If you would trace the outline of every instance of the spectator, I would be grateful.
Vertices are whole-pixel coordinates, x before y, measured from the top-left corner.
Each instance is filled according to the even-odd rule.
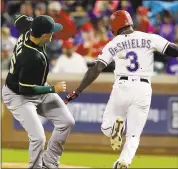
[[[178,44],[178,24],[176,24],[175,27],[175,43]]]
[[[29,16],[34,17],[33,11],[33,7],[31,2],[30,1],[27,1],[23,2],[20,6],[20,14],[23,14]]]
[[[158,31],[159,29],[158,34],[171,42],[175,42],[176,40],[176,24],[175,24],[172,16],[170,12],[165,10],[164,12],[163,10],[163,18],[162,22],[159,26]],[[168,61],[168,63],[166,67],[166,72],[170,74],[178,74],[178,59],[176,58],[169,58]]]
[[[142,6],[141,6],[137,8],[137,21],[138,23],[137,30],[140,31],[148,33],[149,32],[154,32],[154,30],[152,26],[151,28],[150,22],[148,16],[148,9]]]
[[[107,37],[111,39],[112,37],[113,39],[113,35],[111,31],[110,32],[109,23],[109,17],[105,16],[101,17],[103,18],[96,19],[93,23],[94,27],[95,27],[96,31],[100,30],[101,27],[105,27],[106,29],[106,35],[109,36]]]
[[[10,29],[7,27],[3,27],[1,31],[2,31],[2,50],[1,55],[2,53],[1,57],[2,55],[2,69],[8,69],[10,61],[13,51],[13,49],[16,43],[16,39],[11,36],[10,33]]]
[[[35,16],[44,15],[46,14],[46,8],[47,8],[45,3],[43,2],[41,2],[35,5],[35,12],[34,10]]]
[[[4,0],[1,0],[1,5],[0,9],[1,11],[0,10],[1,13],[4,12]]]
[[[11,31],[11,35],[16,38],[20,37],[19,36],[19,33],[15,26],[14,25],[14,21],[17,15],[26,15],[32,17],[34,17],[33,8],[32,3],[29,1],[24,1],[20,3],[19,2],[19,6],[20,10],[19,8],[18,12],[15,13],[13,12],[12,11],[16,11],[16,6],[14,6],[14,4],[9,5],[11,6],[9,10],[12,10],[11,12],[13,13],[11,17],[10,16],[11,20],[11,23],[8,24],[8,28],[9,27]]]
[[[83,39],[83,43],[77,46],[76,52],[83,56],[88,61],[86,62],[90,62],[92,61],[93,63],[92,50],[93,50],[92,47],[93,44],[96,43],[97,40],[95,36],[95,31],[92,24],[91,23],[87,23],[83,25],[82,24],[81,30],[81,34]]]
[[[62,1],[64,0],[60,1],[61,5],[63,10],[69,12],[74,12],[76,7],[76,1],[75,0],[65,1],[66,0]]]
[[[58,40],[52,39],[52,41],[46,45],[46,51],[48,54],[49,58],[48,58],[49,60],[51,56],[52,58],[52,55],[56,54],[60,55],[58,54],[61,54],[62,41],[60,40]]]
[[[178,75],[178,58],[172,58],[174,57],[170,58],[169,57],[168,63],[166,68],[166,72],[169,74],[176,75]]]
[[[77,0],[78,1],[74,0],[70,0],[66,1],[67,0],[62,0],[61,2],[60,0],[62,7],[62,9],[68,12],[72,12],[76,11],[76,7],[81,6],[83,9],[84,7],[85,12],[89,12],[92,8],[93,10],[94,1],[96,0],[84,0],[86,1],[79,0],[81,1]]]
[[[68,41],[63,41],[63,46],[62,51],[63,49],[63,54],[58,58],[55,66],[52,70],[53,73],[60,73],[58,72],[67,73],[85,73],[87,70],[87,66],[85,61],[83,57],[79,54],[75,52],[74,51],[74,44],[72,40],[66,40]]]
[[[126,0],[128,1],[121,1],[121,6],[122,10],[125,10],[131,14],[129,15],[134,15],[134,10],[132,5],[130,1],[131,0]]]
[[[50,56],[49,61],[49,70],[51,73],[53,69],[56,65],[57,59],[58,59],[60,55],[56,52],[57,53],[54,53]]]
[[[61,49],[62,45],[62,41],[60,40],[52,39],[52,41],[46,45],[46,51],[48,55],[49,65],[49,70],[51,71],[54,66],[55,66],[56,62],[56,61],[61,53],[62,53]]]
[[[61,4],[57,1],[53,1],[48,4],[48,13],[55,21],[56,22],[57,22],[63,25],[63,30],[54,34],[54,38],[57,39],[67,40],[67,39],[76,35],[77,31],[76,26],[72,19],[71,19],[69,14],[65,12],[61,9]]]
[[[96,32],[96,38],[99,40],[95,41],[97,42],[93,44],[92,49],[93,47],[92,53],[93,54],[91,54],[94,60],[96,59],[96,58],[101,52],[103,48],[110,40],[107,35],[107,31],[105,27],[100,27]]]
[[[165,11],[164,10],[162,17],[163,15],[163,21],[159,26],[159,35],[163,37],[171,42],[175,42],[175,31],[176,27],[174,26],[176,26],[170,13],[171,12]]]
[[[110,41],[110,39],[107,34],[107,30],[106,29],[101,22],[97,22],[96,26],[96,30],[91,23],[87,23],[82,26],[81,29],[83,39],[83,43],[79,45],[78,46],[76,52],[80,54],[85,57],[86,62],[87,60],[88,65],[92,64],[96,58],[102,50],[105,45]]]
[[[4,1],[5,0],[1,1],[1,23],[2,25],[0,26],[4,26],[4,27],[9,25],[12,24],[12,19],[8,11],[9,11],[9,8]]]
[[[110,30],[108,25],[109,21],[109,16],[111,12],[118,9],[122,9],[126,10],[138,20],[138,25],[136,25],[136,29],[141,31],[148,32],[156,32],[160,35],[172,42],[178,42],[178,25],[176,24],[177,18],[176,20],[177,12],[175,11],[171,11],[168,7],[164,6],[168,11],[159,12],[158,14],[153,11],[152,6],[150,6],[150,14],[147,7],[139,6],[141,4],[141,0],[136,0],[139,2],[134,2],[130,0],[126,1],[116,0],[110,0],[106,1],[94,0],[77,1],[73,0],[67,1],[62,0],[50,1],[43,0],[35,1],[23,0],[25,1],[6,1],[2,0],[1,8],[1,12],[2,18],[1,17],[2,26],[10,28],[11,36],[18,38],[19,33],[15,27],[13,19],[15,15],[22,14],[30,16],[37,16],[47,14],[53,17],[55,21],[61,23],[64,28],[61,32],[53,34],[55,35],[51,43],[47,45],[47,51],[49,54],[50,65],[49,66],[51,70],[54,67],[58,58],[62,52],[62,42],[68,40],[68,38],[73,37],[75,46],[76,48],[76,52],[83,56],[88,65],[89,66],[93,64],[96,57],[101,51],[103,47],[113,36]],[[155,52],[155,61],[154,65],[157,72],[162,72],[165,68],[168,73],[175,73],[176,68],[177,64],[177,59],[168,59],[164,60],[162,56],[158,57],[161,55]],[[9,62],[8,56],[10,52],[8,52],[10,42],[2,41],[2,46],[4,42],[4,44],[1,48],[3,60],[3,65],[6,65],[5,62]],[[151,22],[154,17],[157,22],[155,28],[150,25],[155,22]],[[165,64],[168,60],[168,66],[166,67]],[[152,18],[148,18],[149,15]]]
[[[116,10],[120,2],[119,0],[105,1],[96,0],[93,11],[93,15],[94,14],[98,17],[100,17],[104,15],[109,15],[114,11]]]
[[[85,23],[87,16],[86,10],[85,12],[84,9],[82,6],[77,6],[74,12],[71,12],[70,14],[74,19],[76,26],[79,27]]]

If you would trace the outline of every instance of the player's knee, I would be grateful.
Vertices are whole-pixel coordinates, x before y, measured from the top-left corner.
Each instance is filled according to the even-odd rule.
[[[46,139],[46,137],[44,136],[41,137],[40,138],[39,136],[38,141],[42,146],[45,145]]]
[[[73,117],[71,117],[71,118],[67,120],[66,124],[68,128],[73,128],[75,124],[75,121]]]
[[[61,121],[58,122],[60,123],[55,124],[55,128],[60,130],[62,128],[67,128],[65,129],[69,128],[67,129],[72,129],[75,124],[75,121],[73,117],[71,115],[70,119],[69,117],[64,119]]]
[[[111,127],[104,127],[102,124],[101,128],[101,132],[102,130],[103,134],[107,136],[107,137],[111,137]]]
[[[39,136],[35,136],[37,137],[33,139],[29,139],[33,142],[36,142],[37,144],[42,146],[43,147],[45,145],[46,139],[45,135],[37,135]]]

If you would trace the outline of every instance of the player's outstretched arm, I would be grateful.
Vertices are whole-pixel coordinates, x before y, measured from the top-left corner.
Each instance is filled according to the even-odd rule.
[[[81,83],[80,84],[80,85],[77,90],[79,93],[81,92],[93,82],[99,75],[106,66],[106,65],[99,61],[97,61],[93,67],[88,70],[84,76],[84,77]]]
[[[178,57],[178,46],[173,43],[170,43],[165,51],[165,54],[169,56],[176,57]]]
[[[27,95],[37,95],[41,94],[54,93],[58,93],[65,92],[66,90],[66,82],[62,81],[60,82],[58,82],[51,86],[44,86],[36,85],[26,84],[19,82],[19,90],[20,94]]]
[[[105,64],[99,61],[97,61],[94,66],[89,69],[85,74],[84,77],[79,86],[76,90],[73,91],[68,94],[67,95],[64,101],[66,102],[64,103],[67,103],[74,99],[86,88],[95,80],[106,66]]]
[[[150,34],[150,37],[154,44],[156,50],[159,52],[168,56],[174,57],[178,57],[178,46],[175,44],[170,42],[164,38],[158,35],[154,34]]]

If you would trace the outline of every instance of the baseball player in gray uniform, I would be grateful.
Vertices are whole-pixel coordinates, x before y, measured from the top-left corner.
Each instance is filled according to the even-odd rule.
[[[58,160],[63,151],[63,146],[67,137],[75,123],[73,118],[67,107],[57,93],[62,92],[66,90],[66,82],[58,82],[51,86],[46,83],[49,70],[49,65],[45,51],[45,44],[51,41],[53,33],[62,30],[62,25],[55,23],[51,17],[45,15],[39,16],[34,19],[21,14],[15,21],[15,26],[20,31],[20,35],[14,49],[9,72],[6,79],[6,82],[3,88],[2,93],[4,103],[11,112],[15,119],[19,121],[28,134],[29,140],[29,156],[30,154],[29,168],[58,168]],[[46,150],[44,152],[45,141],[46,139],[44,129],[38,115],[40,115],[50,120],[54,125],[54,129]]]

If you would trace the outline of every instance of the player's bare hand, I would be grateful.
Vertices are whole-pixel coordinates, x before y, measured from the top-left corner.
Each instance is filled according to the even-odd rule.
[[[55,93],[65,92],[66,90],[66,82],[64,81],[60,81],[62,82],[58,82],[54,84]]]

